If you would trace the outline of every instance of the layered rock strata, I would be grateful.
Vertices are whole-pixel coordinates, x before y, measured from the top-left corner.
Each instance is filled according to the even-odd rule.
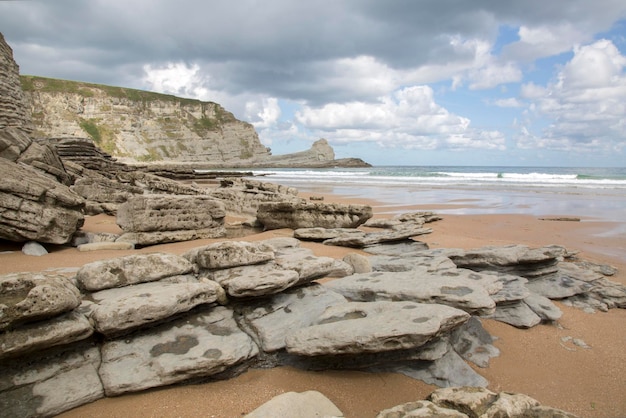
[[[611,268],[578,262],[562,247],[527,248],[515,247],[493,247],[471,250],[425,250],[415,241],[377,245],[380,254],[368,256],[370,272],[355,273],[352,264],[325,257],[316,257],[292,238],[277,238],[254,243],[226,241],[192,249],[181,257],[163,252],[128,256],[86,264],[72,278],[48,273],[21,273],[0,277],[3,298],[0,302],[0,371],[5,382],[0,389],[0,405],[13,416],[50,416],[77,405],[102,397],[210,377],[225,378],[242,372],[249,366],[268,367],[283,365],[313,370],[346,368],[399,373],[437,385],[484,387],[489,383],[466,363],[488,368],[489,360],[500,353],[478,318],[486,317],[523,327],[557,319],[560,313],[549,299],[532,291],[526,278],[512,273],[521,270],[536,281],[549,264],[554,272],[566,272],[592,285],[575,295],[578,304],[583,296],[609,307],[622,306],[626,288],[601,276],[601,272],[612,274]],[[471,254],[473,267],[488,265],[487,260],[507,260],[507,272],[461,268],[464,254]],[[471,389],[485,395],[484,411],[492,410],[496,405],[515,401],[512,397]],[[340,277],[324,284],[312,283],[316,278]],[[26,365],[35,365],[39,372],[25,376]],[[523,306],[540,320],[528,320],[528,313],[520,313]],[[538,405],[530,401],[525,409],[534,410]],[[485,254],[485,260],[479,262],[477,254]],[[557,280],[555,286],[568,286]]]

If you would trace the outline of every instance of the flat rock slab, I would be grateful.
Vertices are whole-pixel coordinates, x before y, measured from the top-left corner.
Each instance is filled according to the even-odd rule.
[[[593,286],[592,284],[558,273],[549,276],[531,280],[525,285],[530,291],[550,299],[561,299],[588,292]]]
[[[289,332],[312,325],[319,316],[330,306],[346,303],[346,299],[341,295],[330,290],[325,286],[317,284],[290,289],[264,300],[237,306],[237,310],[241,317],[240,324],[250,335],[254,335],[260,346],[264,352],[273,352],[285,348],[285,337]]]
[[[180,382],[193,378],[206,377],[222,372],[231,367],[254,357],[258,354],[258,348],[249,336],[239,329],[234,319],[232,310],[222,307],[215,307],[196,312],[156,327],[147,329],[122,339],[105,342],[102,347],[102,363],[100,374],[107,395],[112,396]]]
[[[404,256],[400,255],[375,255],[369,257],[372,268],[375,271],[398,272],[414,270],[418,267],[426,267],[427,271],[434,272],[445,270],[452,270],[457,269],[456,265],[447,257],[439,256],[422,256],[409,254]]]
[[[244,418],[266,418],[287,417],[310,418],[328,417],[339,418],[344,417],[343,413],[327,398],[319,392],[315,391],[307,391],[302,393],[290,392],[284,393],[273,398],[245,416]]]
[[[549,246],[537,248],[531,248],[521,245],[512,245],[508,246],[490,246],[467,250],[458,250],[448,255],[457,266],[478,271],[497,271],[517,275],[531,279],[555,273],[558,269],[558,263],[566,251],[563,247],[555,246]]]
[[[299,280],[298,284],[304,284],[314,279],[324,277],[334,272],[337,267],[338,260],[330,257],[321,257],[315,256],[312,250],[304,248],[284,248],[276,252],[275,262],[281,268],[287,270],[294,270],[298,272],[299,276]]]
[[[45,355],[38,354],[31,357],[27,356],[13,361],[0,364],[0,374],[2,378],[0,384],[0,405],[2,416],[11,417],[48,417],[57,415],[62,412],[104,397],[104,392],[98,373],[101,358],[99,349],[88,343],[79,343],[49,352]]]
[[[518,328],[530,328],[540,323],[541,319],[529,306],[522,301],[520,301],[502,305],[498,305],[495,312],[489,317],[495,320],[506,323]]]
[[[76,279],[84,289],[92,292],[112,288],[159,280],[166,277],[187,274],[193,270],[193,265],[185,258],[170,253],[153,253],[127,256],[97,261],[83,265],[77,272]]]
[[[490,275],[483,275],[462,269],[445,271],[440,274],[430,272],[424,267],[419,267],[413,270],[405,272],[377,272],[358,274],[335,280],[325,284],[331,289],[342,294],[351,301],[408,301],[445,304],[464,310],[469,313],[489,314],[494,311],[496,304],[490,296],[488,289],[495,293],[499,289],[495,279]],[[471,279],[475,274],[477,278],[485,278],[487,288],[478,280]]]
[[[91,296],[95,303],[91,308],[89,316],[93,321],[96,331],[108,336],[115,336],[132,330],[141,326],[163,320],[179,313],[188,311],[198,305],[211,303],[223,297],[223,290],[217,283],[210,281],[182,282],[178,283],[158,282],[143,283],[123,288],[109,289],[94,293]]]
[[[124,203],[119,206],[116,222],[124,232],[143,232],[193,230],[198,230],[223,227],[225,214],[224,206],[222,202],[210,196],[192,195],[141,195],[131,197]]]
[[[227,241],[193,249],[183,254],[186,259],[204,269],[222,269],[234,267],[264,263],[274,259],[274,249],[270,245],[262,243],[254,243]]]
[[[423,228],[420,226],[409,226],[404,228],[381,232],[364,232],[361,234],[350,234],[322,241],[326,245],[344,246],[348,247],[361,248],[382,243],[402,241],[417,236],[432,233],[432,228]]]
[[[311,203],[304,201],[297,202],[278,202],[260,203],[257,212],[257,220],[263,225],[266,230],[285,228],[293,229],[318,227],[327,228],[356,228],[373,216],[372,206],[366,205],[351,205],[335,203],[331,204],[319,203]]]
[[[68,344],[85,339],[92,335],[94,330],[87,318],[74,310],[65,314],[46,320],[24,325],[10,332],[0,333],[0,360],[10,357],[18,356],[60,345]]]
[[[95,242],[89,243],[81,244],[77,246],[78,251],[85,252],[91,251],[114,250],[130,250],[134,249],[134,244],[130,242]]]
[[[253,268],[247,269],[255,274],[248,275],[242,274],[229,280],[224,285],[225,290],[230,297],[241,298],[265,296],[275,294],[283,291],[299,282],[299,277],[298,272],[292,270],[274,269],[261,272]]]
[[[38,273],[14,273],[0,276],[0,331],[25,323],[50,318],[72,310],[80,305],[82,296],[72,280],[62,275]]]
[[[316,320],[317,324],[289,333],[285,339],[287,353],[305,356],[370,353],[412,349],[423,346],[433,338],[452,329],[468,320],[470,316],[463,311],[443,305],[433,304],[423,304],[412,302],[350,302],[330,307]]]
[[[147,246],[165,243],[180,242],[204,239],[212,239],[226,237],[226,228],[222,225],[209,228],[186,230],[157,231],[149,232],[131,232],[123,233],[117,240],[117,242],[126,242],[141,246]]]

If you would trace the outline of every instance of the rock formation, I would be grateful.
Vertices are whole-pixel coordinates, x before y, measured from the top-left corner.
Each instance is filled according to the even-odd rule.
[[[21,242],[32,240],[49,243],[61,244],[69,242],[76,230],[82,226],[84,200],[67,187],[70,183],[70,178],[55,150],[47,144],[40,144],[32,140],[29,135],[32,128],[19,83],[18,67],[12,56],[12,51],[0,33],[0,175],[3,180],[0,184],[0,238]]]
[[[430,250],[411,239],[366,247],[371,254],[364,272],[357,273],[350,263],[326,257],[316,257],[295,238],[276,238],[258,242],[225,241],[198,247],[180,256],[166,253],[138,254],[85,264],[72,276],[49,272],[12,274],[0,277],[0,372],[5,382],[0,389],[0,406],[12,416],[50,416],[94,399],[209,377],[227,378],[251,368],[283,365],[314,370],[347,368],[401,373],[442,387],[474,386],[462,391],[473,400],[461,401],[455,388],[441,401],[442,390],[428,400],[441,409],[463,404],[461,413],[497,413],[505,406],[531,415],[552,412],[524,395],[497,394],[481,389],[489,383],[466,362],[487,368],[491,358],[500,354],[479,318],[490,318],[523,328],[557,320],[561,311],[531,283],[561,274],[590,285],[576,287],[576,295],[558,298],[585,307],[625,307],[626,288],[605,278],[613,270],[581,261],[562,247],[527,248],[519,246]],[[381,415],[393,416],[433,405],[421,401]],[[553,280],[552,285],[570,290],[570,281]],[[322,277],[339,277],[322,285],[313,281]]]
[[[335,160],[334,151],[323,138],[315,142],[309,150],[293,154],[273,156],[268,148],[262,145],[254,128],[251,124],[238,120],[219,104],[132,89],[22,75],[21,81],[31,113],[36,136],[58,138],[75,137],[89,138],[101,148],[116,157],[125,157],[139,161],[152,162],[198,164],[205,167],[360,167],[369,165],[361,160],[353,158]]]

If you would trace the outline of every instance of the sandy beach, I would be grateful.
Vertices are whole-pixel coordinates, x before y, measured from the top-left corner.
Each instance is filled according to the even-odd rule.
[[[543,404],[569,411],[582,417],[626,417],[626,353],[623,348],[626,343],[626,310],[617,309],[591,314],[557,303],[564,313],[557,325],[540,325],[528,330],[522,330],[491,320],[483,320],[484,327],[498,339],[495,344],[502,354],[493,359],[487,369],[474,368],[490,382],[489,388],[495,391],[521,392],[535,398]],[[374,417],[378,411],[401,403],[422,399],[437,388],[399,374],[340,371],[311,372],[284,367],[268,370],[252,369],[231,380],[163,388],[112,398],[106,398],[64,413],[61,417],[235,417],[244,415],[275,396],[288,391],[318,390],[328,397],[349,417]],[[496,215],[445,215],[443,220],[431,224],[434,233],[419,237],[432,248],[473,248],[488,245],[522,244],[532,246],[559,244],[573,251],[579,251],[580,258],[616,266],[620,272],[610,280],[626,284],[626,239],[622,234],[609,232],[620,226],[609,222],[580,222],[539,220],[536,216],[512,214]],[[38,271],[50,268],[77,267],[94,260],[125,255],[131,251],[78,252],[75,248],[63,247],[50,248],[50,254],[40,257],[25,256],[19,251],[21,246],[0,242],[0,274],[18,271]],[[441,208],[446,206],[399,205],[392,208],[379,202],[325,195],[325,202],[366,203],[373,205],[376,218],[403,211]],[[200,240],[191,242],[161,245],[134,250],[143,253],[162,251],[180,254],[191,248],[203,245],[216,240]],[[99,215],[86,218],[85,231],[120,232],[112,216]],[[339,258],[356,250],[311,243],[302,243],[318,255]],[[279,236],[292,236],[292,230],[280,229],[247,236],[244,240],[259,240]],[[591,347],[586,349],[573,344],[564,337],[580,338]]]

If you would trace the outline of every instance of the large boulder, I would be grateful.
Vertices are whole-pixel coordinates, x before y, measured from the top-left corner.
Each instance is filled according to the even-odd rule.
[[[263,225],[266,230],[285,228],[289,228],[293,229],[318,227],[329,228],[355,228],[367,221],[373,214],[371,206],[367,205],[350,205],[335,203],[331,204],[303,202],[277,202],[275,203],[264,203],[259,206],[257,213],[257,220]]]
[[[224,219],[226,214],[223,203],[210,196],[194,195],[138,195],[130,198],[124,203],[119,206],[117,214],[117,223],[125,233],[120,237],[120,241],[128,241],[140,245],[149,245],[167,242],[185,241],[190,239],[215,238],[225,235]]]

